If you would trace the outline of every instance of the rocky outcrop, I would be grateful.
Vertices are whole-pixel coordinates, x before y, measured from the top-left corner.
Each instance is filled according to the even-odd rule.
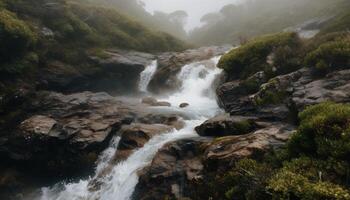
[[[86,92],[69,95],[65,95],[57,93],[44,93],[39,94],[35,104],[38,110],[31,113],[26,114],[30,116],[13,129],[13,133],[6,135],[1,138],[4,141],[0,148],[0,152],[13,160],[32,167],[42,172],[54,173],[57,176],[71,174],[84,171],[84,169],[92,169],[99,153],[106,148],[111,138],[122,125],[131,123],[135,110],[105,93],[94,93]]]
[[[254,94],[246,94],[241,92],[242,81],[234,81],[226,83],[220,86],[217,91],[219,101],[224,109],[232,115],[242,115],[249,116],[253,115],[262,118],[273,120],[287,120],[290,118],[295,118],[294,113],[303,110],[306,106],[315,104],[326,101],[343,102],[348,102],[350,94],[349,93],[350,70],[343,70],[330,73],[323,77],[314,77],[310,68],[303,68],[299,70],[285,75],[278,76],[261,85],[259,90]]]
[[[288,139],[295,128],[291,125],[279,123],[260,123],[260,126],[265,126],[265,127],[245,135],[234,136],[230,136],[219,138],[208,144],[205,146],[204,160],[207,170],[216,170],[216,171],[228,169],[233,166],[236,161],[243,158],[256,158],[262,155],[272,148],[276,148],[282,146]]]
[[[195,180],[201,178],[201,173],[204,167],[202,163],[201,156],[202,151],[200,147],[201,145],[209,142],[210,140],[202,138],[203,139],[198,138],[194,139],[187,139],[174,142],[166,145],[158,151],[150,166],[141,171],[139,182],[136,187],[133,199],[146,200],[161,200],[169,198],[170,199],[184,199],[191,191],[190,183]]]
[[[341,103],[350,101],[350,70],[343,70],[330,73],[325,77],[321,79],[315,80],[310,81],[310,78],[303,76],[297,81],[292,83],[293,91],[291,97],[293,102],[296,106],[299,111],[305,108],[306,106],[315,104],[326,101],[332,101]]]
[[[198,125],[195,129],[200,136],[209,136],[220,137],[232,135],[243,135],[248,133],[252,131],[257,128],[257,124],[255,122],[256,118],[251,117],[235,116],[231,116],[228,114],[222,114],[208,120],[199,126]]]
[[[201,47],[203,48],[187,50],[183,52],[170,52],[161,54],[157,56],[158,62],[158,69],[154,75],[154,76],[150,83],[149,88],[152,92],[159,93],[165,90],[166,91],[172,90],[177,88],[180,84],[176,76],[180,72],[182,67],[187,64],[212,58],[212,57],[220,55],[228,51],[230,47]]]
[[[40,70],[40,87],[47,90],[75,92],[88,90],[91,91],[102,91],[112,93],[124,93],[137,91],[138,82],[140,73],[144,70],[146,66],[154,60],[155,56],[150,54],[132,51],[112,50],[107,50],[102,52],[103,55],[97,56],[91,54],[85,64],[87,67],[80,69],[64,63],[55,61],[47,64],[47,67]]]
[[[168,126],[159,124],[142,124],[135,123],[125,126],[123,126],[119,133],[121,135],[121,139],[118,146],[118,150],[115,155],[113,159],[114,164],[115,163],[128,157],[132,151],[133,150],[143,147],[145,143],[149,141],[152,137],[159,134],[168,132],[172,130],[172,128]]]

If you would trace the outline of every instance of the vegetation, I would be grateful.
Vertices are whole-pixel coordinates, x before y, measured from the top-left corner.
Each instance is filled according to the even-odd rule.
[[[17,18],[15,14],[6,10],[0,10],[0,36],[1,34],[0,41],[1,45],[0,50],[0,60],[5,61],[18,56],[29,50],[31,48],[33,48],[37,40],[36,34],[32,31],[32,27],[31,27],[23,21]]]
[[[112,48],[135,50],[147,52],[176,51],[187,49],[188,45],[166,33],[151,30],[139,23],[121,14],[114,9],[103,7],[86,1],[78,0],[0,0],[0,40],[1,44],[0,51],[0,95],[5,92],[7,84],[15,85],[20,82],[27,82],[27,85],[34,84],[36,73],[42,69],[47,68],[49,64],[57,61],[75,68],[84,72],[91,68],[88,62],[88,58],[90,54],[100,57],[106,57],[103,54],[103,49]]]
[[[316,49],[312,51],[307,54],[305,59],[306,65],[312,67],[319,73],[324,74],[337,69],[346,68],[350,68],[350,38],[346,38],[344,39],[338,39],[334,41],[327,42],[321,45]]]
[[[350,167],[350,105],[327,102],[309,107],[299,114],[300,122],[298,130],[292,137],[285,147],[279,150],[274,150],[259,160],[245,159],[238,161],[232,169],[221,175],[216,174],[212,176],[206,177],[209,178],[197,186],[198,191],[195,195],[195,199],[201,199],[209,197],[216,199],[299,199],[307,200],[316,199],[350,199],[349,181]]]
[[[324,28],[326,33],[344,30],[349,27],[349,16],[350,4],[348,0],[335,0],[331,1],[327,0],[296,0],[292,1],[286,0],[271,0],[253,1],[244,1],[244,3],[237,5],[228,5],[223,8],[217,13],[211,13],[203,17],[202,21],[205,25],[194,30],[190,35],[190,40],[196,44],[206,45],[215,44],[232,43],[236,44],[244,38],[251,38],[266,34],[280,32],[287,29],[294,30],[305,22],[311,19],[323,19],[321,18],[337,15],[336,19],[330,21]],[[323,28],[323,23],[321,23],[317,28]]]
[[[232,50],[221,58],[218,67],[222,68],[231,75],[237,78],[246,78],[250,76],[259,71],[265,71],[266,74],[270,74],[277,73],[281,71],[285,72],[290,71],[295,68],[289,69],[281,69],[287,66],[277,66],[283,58],[292,53],[294,49],[297,49],[300,45],[300,41],[296,33],[281,33],[259,37],[250,41],[242,46]],[[267,60],[269,55],[272,55],[275,50],[279,51],[273,55],[275,55],[276,55],[276,63],[268,63]],[[272,69],[276,67],[276,70]]]

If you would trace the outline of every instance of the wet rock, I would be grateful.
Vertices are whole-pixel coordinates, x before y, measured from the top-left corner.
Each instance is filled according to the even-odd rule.
[[[175,128],[178,130],[182,129],[184,126],[184,122],[180,117],[175,114],[168,114],[161,113],[157,114],[149,114],[142,116],[139,118],[137,120],[142,123],[149,124],[164,124]]]
[[[209,142],[211,140],[198,138],[196,139],[186,139],[170,143],[161,148],[153,159],[151,165],[140,172],[140,178],[135,190],[133,198],[143,200],[163,200],[166,195],[169,198],[182,199],[188,196],[191,191],[190,182],[201,177],[201,173],[204,167],[201,160],[201,151],[200,146],[205,143]]]
[[[0,147],[0,153],[15,162],[20,162],[24,165],[37,170],[41,172],[56,176],[64,176],[77,173],[86,170],[93,169],[98,154],[107,147],[110,140],[120,128],[122,124],[129,123],[130,116],[135,115],[136,110],[126,104],[119,101],[105,93],[94,93],[88,92],[65,95],[58,93],[50,93],[45,92],[38,94],[38,98],[33,101],[37,108],[33,113],[27,113],[28,117],[15,127],[11,133],[2,137],[2,144]]]
[[[136,92],[138,88],[138,82],[140,73],[144,70],[146,66],[154,60],[155,56],[145,53],[132,51],[112,50],[103,51],[104,56],[88,55],[84,69],[80,69],[65,63],[55,61],[49,62],[45,68],[40,69],[40,81],[39,88],[47,90],[70,92],[76,92],[89,90],[90,91],[102,91],[112,93],[125,93]]]
[[[187,103],[182,103],[178,106],[181,108],[184,108],[189,106],[189,104]]]
[[[235,136],[230,136],[219,138],[210,143],[206,145],[205,150],[204,156],[205,164],[208,169],[221,170],[229,169],[238,160],[244,158],[257,158],[265,153],[272,148],[277,148],[285,144],[288,139],[295,128],[291,125],[279,123],[264,123],[265,128],[259,129],[251,133],[245,135]]]
[[[225,110],[233,115],[240,115],[248,113],[255,110],[255,106],[251,100],[249,96],[250,95],[258,91],[262,84],[266,83],[266,75],[262,72],[258,72],[253,75],[246,80],[240,81],[242,80],[235,80],[222,84],[217,88],[216,92],[218,97],[218,101],[219,105],[225,109]]]
[[[158,101],[158,100],[152,97],[146,97],[142,99],[142,103],[152,106],[160,106],[169,107],[172,105],[168,102],[162,101]]]
[[[135,124],[137,123],[125,126],[124,125],[120,131],[121,137],[121,139],[118,146],[118,150],[126,150],[138,148],[143,147],[144,144],[151,138],[156,135],[163,133],[168,132],[172,130],[172,128],[168,126],[159,124]]]
[[[198,125],[195,129],[198,134],[202,136],[210,136],[219,137],[231,135],[243,135],[248,133],[252,131],[257,128],[257,124],[255,122],[256,118],[249,117],[235,116],[231,116],[228,114],[222,114],[208,120],[199,126]]]

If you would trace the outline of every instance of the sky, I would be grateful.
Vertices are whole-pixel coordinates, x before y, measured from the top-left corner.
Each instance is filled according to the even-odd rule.
[[[168,13],[178,10],[183,10],[187,12],[189,16],[188,21],[185,28],[188,31],[196,27],[201,25],[200,22],[200,18],[204,15],[211,12],[217,12],[225,5],[239,2],[240,0],[141,0],[146,4],[145,8],[148,12],[152,13],[156,10],[162,11]]]

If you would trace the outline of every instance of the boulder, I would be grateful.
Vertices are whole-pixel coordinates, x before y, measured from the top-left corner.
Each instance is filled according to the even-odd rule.
[[[205,151],[204,156],[205,164],[208,170],[224,170],[228,169],[233,166],[236,161],[243,158],[258,158],[272,148],[277,148],[283,145],[289,138],[291,134],[296,128],[288,124],[278,123],[263,123],[264,128],[262,128],[245,135],[234,136],[230,136],[219,138],[208,144],[204,147]]]
[[[139,182],[136,187],[134,192],[133,199],[146,200],[163,200],[166,194],[170,199],[185,199],[191,191],[190,183],[195,180],[201,178],[201,174],[204,167],[201,160],[201,145],[209,142],[209,139],[201,138],[196,138],[192,139],[185,139],[170,143],[161,148],[153,159],[151,165],[140,172]]]
[[[175,114],[168,114],[162,113],[156,114],[158,113],[153,113],[151,114],[147,114],[143,116],[140,116],[137,120],[138,122],[146,124],[164,124],[175,128],[178,130],[182,129],[183,128],[185,123],[180,117]]]
[[[209,136],[220,137],[232,135],[243,135],[248,133],[252,131],[257,128],[257,124],[255,122],[256,118],[249,117],[235,116],[231,116],[228,114],[222,114],[208,120],[199,126],[195,127],[196,132],[201,136]]]
[[[142,103],[145,104],[152,106],[158,106],[169,107],[172,105],[168,102],[162,101],[158,101],[158,100],[152,97],[146,97],[142,99]]]
[[[29,116],[21,122],[17,127],[13,127],[12,132],[1,138],[0,154],[15,162],[19,162],[23,165],[53,176],[66,176],[75,175],[85,171],[93,170],[97,157],[101,151],[107,147],[111,138],[115,135],[122,125],[130,123],[130,116],[135,115],[136,110],[128,106],[105,93],[94,93],[88,92],[65,95],[58,93],[51,93],[44,92],[38,93],[38,97],[31,102],[37,106],[33,113],[25,113]]]

